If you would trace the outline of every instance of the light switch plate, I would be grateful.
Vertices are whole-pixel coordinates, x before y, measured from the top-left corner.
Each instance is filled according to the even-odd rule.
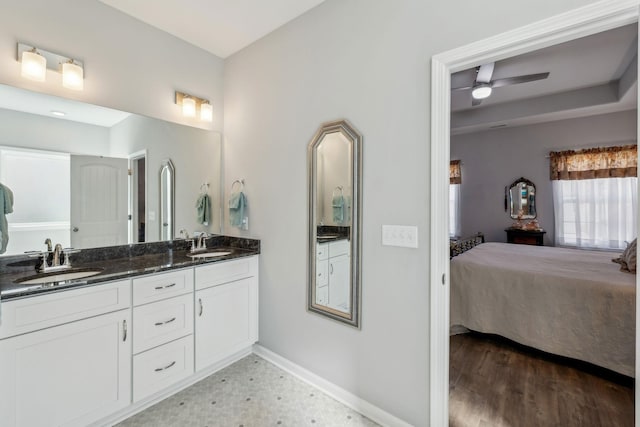
[[[415,226],[387,225],[382,225],[382,244],[385,246],[393,246],[414,248],[418,248],[418,228]]]

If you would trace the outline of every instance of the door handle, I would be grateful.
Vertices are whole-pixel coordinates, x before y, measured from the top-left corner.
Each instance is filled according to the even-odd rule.
[[[202,300],[203,299],[199,298],[199,305],[200,309],[199,312],[199,316],[202,316],[203,312],[203,305]]]
[[[123,342],[126,342],[127,336],[127,323],[126,318],[123,322]]]
[[[73,227],[72,230],[74,232],[78,232],[79,230],[79,228],[77,227]]]

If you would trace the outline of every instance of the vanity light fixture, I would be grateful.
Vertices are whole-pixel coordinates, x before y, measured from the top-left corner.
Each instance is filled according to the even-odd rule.
[[[213,122],[213,108],[209,100],[201,98],[181,92],[177,91],[175,93],[175,104],[182,106],[182,114],[186,117],[198,117],[201,121],[208,122]]]
[[[45,57],[43,56],[34,47],[30,50],[26,50],[22,52],[21,59],[22,64],[21,67],[21,75],[26,78],[35,81],[44,82],[46,78],[47,61]]]
[[[21,43],[17,44],[17,59],[22,63],[21,68],[21,73],[23,77],[43,83],[46,79],[46,70],[49,69],[58,72],[62,74],[62,83],[65,88],[76,90],[83,90],[84,76],[84,68],[82,62],[68,57],[39,48]]]

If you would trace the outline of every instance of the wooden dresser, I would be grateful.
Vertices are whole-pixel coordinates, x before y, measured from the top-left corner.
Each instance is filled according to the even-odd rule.
[[[544,246],[543,238],[546,231],[538,231],[526,230],[514,228],[507,228],[505,230],[507,234],[507,243],[522,244]]]

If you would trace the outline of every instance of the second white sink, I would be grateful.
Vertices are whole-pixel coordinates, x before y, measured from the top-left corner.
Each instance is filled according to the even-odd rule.
[[[76,270],[64,271],[53,273],[45,273],[24,278],[25,279],[16,280],[16,282],[27,285],[32,284],[40,284],[79,279],[92,276],[97,275],[103,272],[103,269],[80,269]]]
[[[201,258],[218,257],[228,255],[232,253],[232,251],[213,251],[209,252],[204,252],[192,254],[191,254],[186,255],[192,258]]]

